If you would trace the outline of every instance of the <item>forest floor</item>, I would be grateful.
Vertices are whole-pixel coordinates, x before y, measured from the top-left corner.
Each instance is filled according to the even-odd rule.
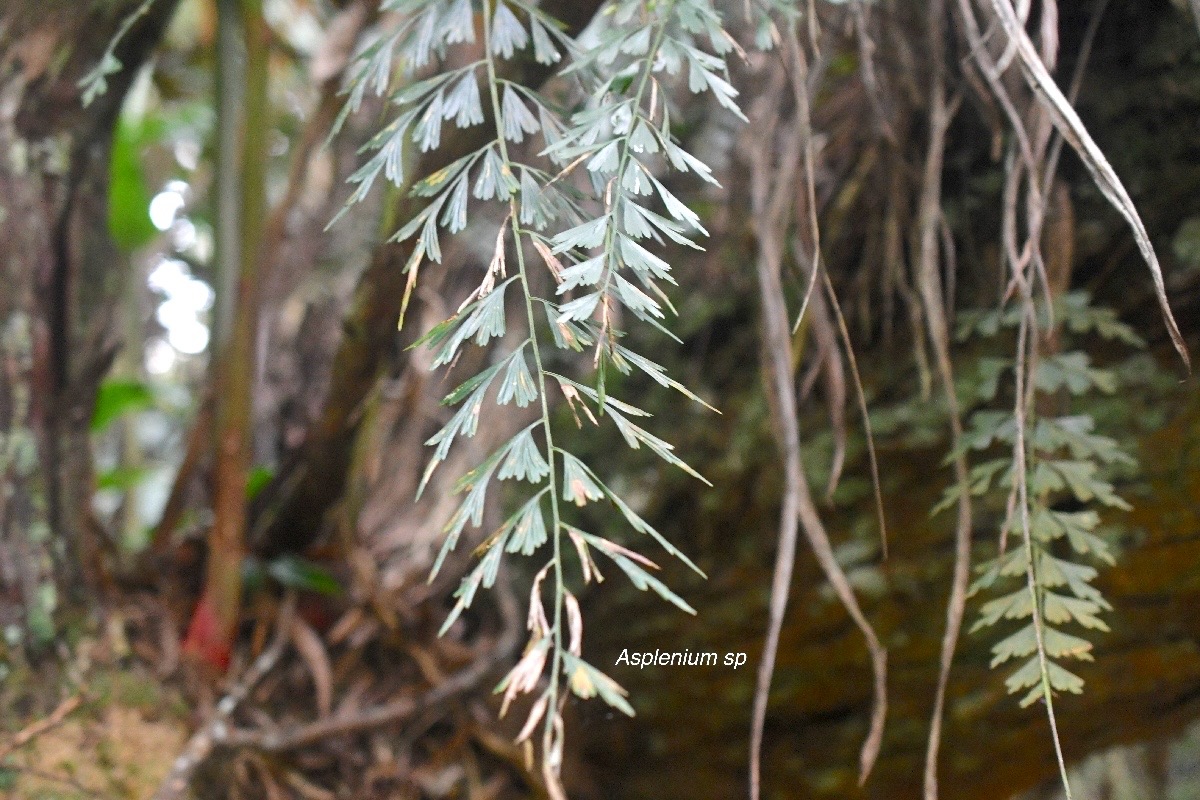
[[[158,675],[149,663],[131,654],[115,655],[109,642],[83,639],[70,661],[12,668],[0,683],[0,800],[143,800],[153,795],[187,740],[192,709],[180,688]]]

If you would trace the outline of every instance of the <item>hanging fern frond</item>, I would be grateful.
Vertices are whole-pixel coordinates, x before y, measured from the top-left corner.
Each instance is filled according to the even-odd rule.
[[[493,405],[536,406],[540,416],[458,480],[455,490],[464,496],[447,523],[432,574],[439,572],[465,532],[481,525],[489,487],[509,479],[528,485],[532,493],[476,550],[480,562],[462,580],[443,632],[472,604],[480,588],[490,588],[506,555],[536,556],[548,542],[552,548],[533,585],[526,653],[499,687],[506,707],[520,694],[536,695],[519,739],[528,739],[540,723],[543,775],[556,793],[565,728],[561,711],[567,694],[601,699],[627,715],[634,711],[622,687],[580,657],[583,626],[564,559],[564,536],[580,556],[582,582],[601,578],[593,550],[616,565],[636,585],[693,614],[692,607],[647,570],[658,567],[634,550],[580,530],[568,521],[569,510],[609,499],[636,532],[646,534],[699,573],[694,564],[635,513],[580,457],[556,445],[548,391],[554,387],[597,428],[610,426],[631,449],[644,448],[703,481],[666,442],[635,421],[649,414],[608,394],[608,371],[638,371],[698,402],[703,402],[651,360],[621,344],[625,313],[673,337],[663,323],[673,308],[663,285],[675,284],[670,264],[654,251],[666,241],[698,249],[696,237],[706,235],[698,215],[666,187],[661,176],[671,168],[714,182],[710,168],[676,141],[671,125],[670,93],[686,73],[688,92],[710,94],[719,105],[740,116],[723,58],[733,45],[707,0],[613,2],[577,43],[544,10],[515,0],[486,0],[477,19],[462,0],[394,0],[384,5],[401,15],[396,30],[380,36],[360,54],[347,87],[347,114],[358,107],[368,92],[388,96],[395,115],[365,147],[369,157],[351,179],[350,205],[362,200],[381,179],[429,201],[392,236],[395,241],[413,241],[405,306],[422,261],[442,261],[442,236],[467,229],[476,203],[498,202],[504,209],[494,254],[483,280],[455,314],[416,342],[431,351],[434,368],[451,364],[469,341],[482,348],[506,333],[508,300],[524,308],[525,339],[447,395],[443,402],[458,409],[427,444],[434,449],[419,488],[424,489],[457,440],[473,436]],[[444,125],[472,128],[491,121],[493,137],[438,171],[409,183],[408,156],[440,148]],[[529,58],[542,65],[556,64],[577,90],[577,109],[568,118],[536,90],[509,78],[505,62]],[[592,379],[584,383],[546,370],[549,350],[592,353],[580,367]],[[477,41],[483,52],[467,63],[412,81],[410,76]],[[554,294],[542,296],[531,274],[540,263],[551,275]],[[392,91],[393,73],[402,76],[402,87]]]
[[[1093,366],[1090,356],[1080,349],[1045,353],[1034,363],[985,356],[977,365],[976,399],[990,404],[1000,392],[1002,383],[1013,390],[1017,413],[984,409],[974,412],[962,441],[969,451],[1009,453],[976,463],[971,472],[970,491],[974,496],[1004,498],[999,555],[980,565],[970,594],[1001,592],[981,606],[973,632],[1000,626],[1009,630],[992,648],[992,668],[1014,661],[1018,666],[1005,679],[1008,692],[1020,694],[1022,707],[1044,700],[1053,722],[1052,702],[1056,693],[1082,693],[1084,680],[1067,662],[1092,660],[1092,635],[1109,630],[1102,615],[1113,608],[1093,584],[1099,565],[1115,563],[1111,546],[1101,531],[1102,512],[1107,508],[1130,509],[1108,478],[1116,469],[1133,466],[1133,460],[1114,439],[1095,433],[1095,421],[1088,413],[1068,413],[1068,407],[1117,390],[1115,373]],[[1059,326],[1068,338],[1089,335],[1137,346],[1142,341],[1109,310],[1093,307],[1085,293],[1071,293],[1059,299],[1052,315],[1044,304],[1026,304],[1034,313],[1022,315],[1020,307],[962,315],[959,336],[981,334],[993,340],[1018,329],[1018,349],[1034,336],[1044,337]],[[947,492],[940,509],[955,502],[957,487]],[[1008,385],[1006,378],[1015,374],[1017,379]]]

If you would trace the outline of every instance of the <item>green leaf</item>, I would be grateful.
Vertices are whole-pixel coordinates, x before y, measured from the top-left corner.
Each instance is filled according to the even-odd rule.
[[[482,108],[481,97],[477,78],[473,69],[466,72],[455,87],[447,96],[443,112],[447,120],[453,115],[457,128],[466,128],[483,123],[485,119]],[[464,5],[469,9],[469,0]]]
[[[561,281],[557,289],[557,294],[563,294],[579,286],[590,286],[599,283],[603,274],[603,270],[607,257],[602,255],[581,262],[565,268],[560,275]]]
[[[391,98],[392,103],[397,106],[402,106],[428,99],[438,90],[442,88],[452,79],[453,74],[439,73],[430,77],[409,84],[394,94]]]
[[[497,402],[502,406],[514,401],[519,408],[524,408],[531,404],[538,396],[537,387],[526,361],[523,348],[516,351],[509,360],[509,364],[497,396]]]
[[[521,143],[527,134],[535,134],[540,128],[538,120],[529,110],[513,88],[512,84],[506,83],[503,94],[502,105],[502,127],[504,138],[515,143]]]
[[[326,569],[308,560],[292,554],[287,554],[270,560],[266,566],[267,573],[283,586],[294,589],[310,591],[329,596],[338,596],[342,594],[342,587],[335,577]]]
[[[635,716],[635,712],[626,699],[628,692],[612,679],[587,663],[569,653],[562,653],[565,676],[572,692],[581,698],[589,699],[598,695],[609,705],[621,711],[631,717]]]
[[[463,175],[455,183],[452,189],[448,191],[449,200],[440,217],[439,221],[451,235],[466,229],[468,218],[468,184],[467,175]]]
[[[547,528],[541,508],[541,498],[548,491],[547,487],[524,504],[521,509],[504,524],[511,530],[507,543],[507,551],[511,553],[519,552],[525,556],[530,556],[548,539]]]
[[[636,238],[654,237],[654,232],[649,225],[676,243],[698,250],[703,250],[684,234],[685,227],[635,203],[626,202],[621,205],[624,211],[623,218],[625,226],[625,233]]]
[[[963,493],[963,487],[958,483],[953,483],[945,489],[939,502],[934,505],[930,511],[930,517],[936,516],[951,507],[957,504]]]
[[[148,211],[152,196],[141,160],[141,154],[164,137],[165,128],[160,118],[148,116],[136,122],[124,114],[115,130],[110,159],[108,225],[110,233],[119,246],[128,251],[144,246],[158,236],[159,232],[150,219]]]
[[[443,528],[444,543],[431,570],[428,581],[432,582],[440,570],[448,554],[455,549],[459,538],[468,523],[477,528],[482,524],[487,488],[493,474],[500,460],[508,450],[508,444],[498,449],[482,463],[462,476],[454,488],[454,494],[466,492],[465,498]]]
[[[596,501],[602,498],[603,494],[600,489],[590,476],[590,472],[582,462],[574,456],[564,451],[559,450],[563,459],[562,496],[563,500],[574,503],[578,506],[583,506],[587,503]]]
[[[643,247],[629,237],[623,235],[617,237],[617,243],[620,253],[620,257],[629,268],[644,278],[655,277],[672,284],[677,281],[671,275],[671,265]]]
[[[546,28],[535,17],[531,19],[531,28],[536,62],[546,65],[550,65],[558,62],[562,57],[551,41],[550,35]]]
[[[1118,320],[1116,312],[1112,309],[1093,305],[1089,294],[1083,290],[1063,295],[1056,304],[1056,316],[1072,333],[1079,334],[1093,331],[1104,338],[1121,341],[1133,347],[1142,348],[1146,346],[1146,342],[1127,325]]]
[[[443,636],[460,616],[464,610],[470,606],[477,591],[484,579],[485,569],[485,564],[481,563],[466,576],[462,580],[454,595],[458,600],[438,631],[438,637]],[[493,547],[489,552],[489,557],[494,553],[501,553],[502,543],[500,547]]]
[[[1010,412],[986,410],[974,412],[959,445],[951,450],[942,460],[942,466],[948,466],[971,450],[984,451],[994,443],[1012,444],[1016,437],[1016,428],[1015,419]],[[1009,463],[1009,458],[988,461],[987,474],[993,475],[998,467]],[[983,477],[984,471],[976,472],[979,477]],[[977,479],[971,483],[978,483]]]
[[[410,195],[420,197],[433,197],[443,192],[457,179],[466,179],[468,170],[485,152],[485,148],[481,148],[472,153],[457,159],[449,165],[435,171],[416,183],[410,191]]]
[[[978,399],[985,402],[990,402],[994,400],[998,392],[1001,377],[1013,369],[1013,361],[1009,358],[983,357],[978,361],[975,388],[975,394]]]
[[[1075,498],[1082,502],[1096,499],[1106,505],[1127,510],[1132,509],[1129,504],[1116,495],[1111,484],[1097,477],[1097,465],[1089,461],[1067,460],[1053,460],[1038,462],[1030,479],[1030,488],[1036,494],[1040,494],[1044,491],[1056,491],[1068,487]]]
[[[991,601],[982,606],[980,619],[972,626],[972,632],[994,624],[1003,618],[1008,619],[1022,619],[1030,616],[1032,611],[1031,599],[1027,587],[1023,587],[1000,598]]]
[[[462,322],[445,328],[438,327],[436,338],[432,332],[424,337],[433,346],[440,344],[432,362],[433,367],[449,364],[457,354],[460,347],[471,337],[475,337],[476,343],[483,345],[494,336],[502,335],[505,329],[504,306],[504,297],[507,287],[518,278],[514,276],[494,287],[490,293],[467,307],[471,311]],[[461,313],[451,320],[463,319]]]
[[[658,579],[651,575],[631,560],[618,553],[609,551],[601,547],[600,549],[614,561],[629,578],[635,587],[643,591],[649,590],[686,612],[695,616],[696,611]]]
[[[1009,693],[1012,694],[1032,686],[1038,686],[1037,692],[1041,693],[1041,671],[1038,657],[1036,655],[1029,659],[1016,671],[1006,679],[1006,687]]]
[[[609,414],[630,447],[637,450],[642,442],[653,452],[665,461],[681,469],[709,486],[713,485],[673,453],[674,445],[656,437],[631,422],[610,406]]]
[[[1033,437],[1034,446],[1041,451],[1053,451],[1062,448],[1067,448],[1074,459],[1093,459],[1106,464],[1119,463],[1135,467],[1136,461],[1120,449],[1119,443],[1108,437],[1092,434],[1095,423],[1090,415],[1076,415],[1038,420]]]
[[[246,482],[245,492],[247,500],[254,500],[275,476],[275,470],[267,466],[259,465],[254,467],[248,472]]]
[[[1012,658],[1024,657],[1036,652],[1037,648],[1035,624],[1031,622],[1014,633],[1004,638],[992,648],[993,657],[989,667],[994,668]]]
[[[128,413],[154,407],[156,400],[153,390],[146,384],[138,381],[118,380],[106,380],[99,386],[90,426],[92,432],[97,433],[106,429],[118,418]]]
[[[441,404],[449,406],[458,404],[469,395],[477,390],[480,386],[485,384],[489,385],[504,365],[505,361],[501,361],[478,373],[465,381],[442,399]]]
[[[436,150],[440,145],[441,130],[443,121],[444,95],[443,91],[439,91],[423,106],[424,110],[419,116],[411,136],[411,141],[418,145],[422,153]]]
[[[520,22],[504,1],[500,1],[493,16],[491,37],[492,41],[492,52],[506,59],[511,58],[515,51],[524,49],[529,41],[529,36]]]
[[[1043,639],[1045,650],[1050,657],[1057,658],[1073,658],[1088,661],[1094,660],[1091,652],[1093,645],[1083,638],[1069,634],[1052,627],[1045,626],[1043,632]]]
[[[467,314],[477,306],[478,300],[465,307],[455,314],[431,328],[406,349],[413,349],[424,346],[437,347],[445,343],[456,331],[459,325],[463,324]]]
[[[601,396],[597,390],[566,378],[555,373],[546,373],[563,383],[571,386],[600,405],[610,409],[615,409],[630,416],[651,417],[650,413],[624,402],[618,400],[610,395]]]
[[[442,26],[447,44],[464,43],[475,43],[475,29],[472,4],[471,0],[456,0],[443,17]]]
[[[639,119],[633,128],[628,139],[628,145],[633,152],[653,154],[658,152],[660,148],[652,126],[643,119]],[[667,195],[670,195],[658,181],[651,176],[657,187]],[[688,209],[689,214],[694,213]],[[666,196],[663,201],[666,202]]]
[[[152,474],[153,470],[143,467],[136,467],[121,466],[99,472],[96,479],[96,489],[101,490],[108,490],[127,491],[143,483],[148,476]]]
[[[463,404],[447,424],[436,434],[424,443],[428,446],[437,446],[418,486],[416,497],[421,497],[438,464],[445,460],[455,438],[460,435],[473,437],[477,429],[483,402],[495,372],[491,376],[475,387],[467,402]],[[497,452],[502,453],[503,449]]]
[[[1048,661],[1047,666],[1050,681],[1051,689],[1055,691],[1065,691],[1075,694],[1083,693],[1084,681],[1074,674],[1052,661]],[[1040,685],[1029,693],[1021,700],[1021,707],[1027,707],[1035,702],[1044,698],[1044,690]]]
[[[543,301],[543,306],[556,346],[560,349],[570,349],[576,352],[580,352],[594,342],[594,338],[584,324],[570,319],[560,319],[561,308],[548,301]]]
[[[550,474],[550,467],[532,437],[532,427],[528,427],[514,436],[507,445],[508,454],[499,471],[498,478],[503,481],[512,478],[537,484]]]
[[[1108,607],[1099,591],[1089,584],[1099,574],[1096,569],[1090,566],[1076,563],[1055,557],[1039,549],[1037,561],[1037,575],[1042,586],[1052,588],[1067,585],[1077,597]]]
[[[1073,621],[1087,628],[1106,632],[1110,629],[1097,615],[1105,608],[1099,603],[1047,591],[1043,594],[1043,615],[1046,621],[1057,624]]]
[[[588,319],[592,316],[601,297],[600,293],[596,292],[581,297],[559,306],[559,314],[555,321],[559,325],[569,322]]]
[[[519,182],[494,147],[489,146],[483,158],[483,165],[476,180],[473,190],[473,195],[479,200],[489,200],[494,197],[501,201],[507,201],[511,195],[519,190],[520,186]]]
[[[434,220],[447,199],[447,194],[442,194],[418,213],[394,234],[390,241],[395,242],[402,242],[414,236],[421,229],[422,235],[419,241],[427,247],[425,231],[429,228],[429,223]],[[430,252],[430,258],[434,257],[435,253]],[[440,252],[439,257],[433,259],[440,262]]]
[[[576,248],[589,249],[601,246],[605,240],[610,219],[607,215],[596,219],[587,221],[558,234],[551,239],[552,251],[556,254],[560,254]]]
[[[1115,564],[1115,560],[1111,554],[1107,543],[1092,532],[1099,525],[1100,517],[1094,510],[1088,510],[1076,512],[1063,512],[1046,509],[1039,506],[1033,510],[1031,517],[1031,527],[1034,533],[1044,540],[1048,541],[1066,536],[1074,551],[1080,554],[1090,554],[1110,564]]]
[[[1093,388],[1106,393],[1113,393],[1116,389],[1115,379],[1111,372],[1092,368],[1087,354],[1080,352],[1071,352],[1047,356],[1038,363],[1033,380],[1039,390],[1048,393],[1054,393],[1065,387],[1072,394],[1081,395]]]
[[[78,82],[78,86],[82,90],[81,103],[86,108],[98,97],[106,93],[108,85],[107,78],[119,72],[123,67],[122,62],[115,57],[110,48],[104,54],[99,63]]]
[[[622,499],[599,479],[591,468],[580,462],[592,479],[618,508],[634,530],[650,536],[658,542],[664,549],[669,554],[678,559],[703,578],[707,578],[707,575],[658,531],[641,517]],[[582,390],[587,388],[579,386]]]
[[[636,561],[654,569],[659,569],[656,564],[643,556],[606,539],[572,528],[571,531],[613,560],[631,580],[635,587],[643,591],[650,590],[690,614],[696,614],[695,610],[656,578],[644,570]]]
[[[432,461],[439,462],[446,459],[451,445],[457,436],[473,437],[477,430],[484,400],[487,392],[498,370],[498,368],[485,375],[483,380],[474,385],[467,400],[441,430],[424,443],[428,446],[437,446]]]
[[[673,219],[701,234],[707,236],[708,232],[701,224],[699,215],[687,206],[674,195],[659,181],[651,175],[651,179],[657,189],[667,211]],[[648,148],[652,152],[658,150],[656,146],[652,149]],[[635,129],[635,135],[639,132]]]
[[[664,141],[665,151],[673,167],[682,172],[693,172],[707,182],[718,185],[716,179],[712,177],[712,169],[682,148],[669,141]]]

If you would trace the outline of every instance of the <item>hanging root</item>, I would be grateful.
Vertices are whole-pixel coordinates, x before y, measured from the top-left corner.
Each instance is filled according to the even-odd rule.
[[[869,732],[860,754],[860,784],[865,782],[879,754],[886,717],[886,650],[862,611],[847,578],[837,560],[806,480],[799,434],[797,400],[793,382],[792,340],[781,280],[784,246],[792,213],[792,194],[797,162],[803,153],[813,254],[801,318],[807,310],[821,267],[817,229],[807,65],[794,30],[785,35],[786,52],[791,61],[790,78],[797,102],[797,120],[777,132],[776,114],[782,89],[781,75],[776,71],[760,102],[752,167],[752,189],[758,251],[757,268],[763,313],[762,332],[770,408],[785,467],[785,482],[779,538],[770,599],[768,633],[758,672],[751,727],[750,796],[758,800],[761,790],[761,749],[768,697],[793,568],[799,529],[803,531],[824,575],[868,644],[874,677],[874,705]],[[831,296],[844,337],[847,333],[835,299]],[[861,385],[852,361],[861,405],[863,401]]]

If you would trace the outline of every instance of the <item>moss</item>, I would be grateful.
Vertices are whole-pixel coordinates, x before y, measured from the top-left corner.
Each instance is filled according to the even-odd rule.
[[[70,790],[46,789],[39,789],[32,792],[29,796],[31,800],[83,800],[87,796],[78,791]]]
[[[99,702],[104,705],[120,705],[153,715],[161,713],[163,709],[177,707],[178,704],[170,704],[163,687],[155,680],[136,671],[110,671],[96,676],[92,681],[91,686]]]

